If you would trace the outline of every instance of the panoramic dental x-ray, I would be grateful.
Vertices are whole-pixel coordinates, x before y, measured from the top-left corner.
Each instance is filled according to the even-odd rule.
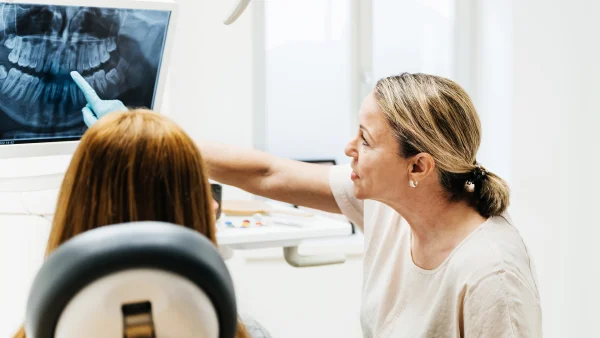
[[[127,106],[153,108],[154,94],[160,66],[170,14],[168,11],[23,4],[0,2],[0,144],[60,141],[79,139],[86,128],[82,120],[81,109],[87,104],[80,90],[71,79],[70,72],[76,70],[84,77],[103,99],[119,99]]]

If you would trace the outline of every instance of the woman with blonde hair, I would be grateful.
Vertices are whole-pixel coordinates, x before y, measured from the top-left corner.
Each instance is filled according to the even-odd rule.
[[[522,238],[506,212],[509,202],[509,189],[502,179],[477,162],[476,157],[481,141],[481,127],[478,115],[467,93],[453,81],[438,76],[406,73],[381,79],[363,102],[359,112],[357,134],[347,145],[345,152],[351,159],[351,165],[327,167],[279,158],[262,152],[206,142],[199,144],[208,165],[210,177],[222,183],[233,185],[255,194],[295,204],[344,214],[364,231],[363,289],[361,320],[364,337],[541,337],[541,307],[533,264]]]
[[[198,231],[216,244],[214,203],[203,160],[200,152],[189,136],[177,125],[165,117],[146,110],[134,110],[111,114],[97,123],[84,134],[67,170],[61,187],[46,251],[46,257],[66,241],[86,231],[107,225],[138,221],[161,221],[176,224]],[[251,337],[242,322],[238,320],[237,338]],[[21,328],[14,338],[25,338],[25,329]]]

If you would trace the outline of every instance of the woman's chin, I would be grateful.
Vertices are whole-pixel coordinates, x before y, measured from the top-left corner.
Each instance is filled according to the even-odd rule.
[[[355,197],[358,199],[362,200],[367,198],[367,196],[365,193],[364,189],[363,189],[358,185],[355,182],[353,192]]]

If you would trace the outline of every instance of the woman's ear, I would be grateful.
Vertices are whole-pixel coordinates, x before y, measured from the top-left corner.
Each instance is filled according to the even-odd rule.
[[[414,180],[420,182],[422,181],[432,173],[435,168],[435,162],[433,158],[430,154],[426,153],[419,153],[412,158],[409,162],[409,177]]]

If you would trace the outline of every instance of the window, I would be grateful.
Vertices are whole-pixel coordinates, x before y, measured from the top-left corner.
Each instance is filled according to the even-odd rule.
[[[339,163],[348,163],[343,150],[352,133],[351,116],[358,112],[352,96],[352,38],[351,19],[353,0],[280,0],[263,2],[263,26],[258,38],[263,37],[262,45],[264,78],[262,98],[262,107],[257,107],[257,113],[263,115],[263,139],[258,142],[265,150],[276,155],[297,159],[334,159]]]

